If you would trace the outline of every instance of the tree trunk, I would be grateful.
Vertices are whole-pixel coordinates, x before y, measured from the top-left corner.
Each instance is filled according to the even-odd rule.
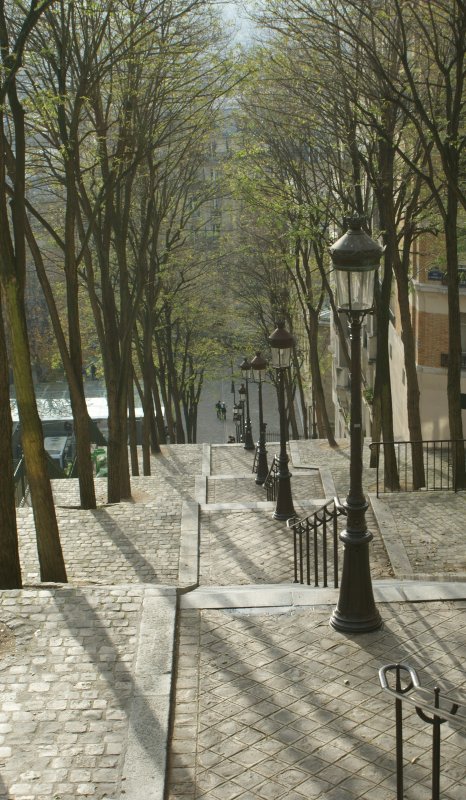
[[[130,446],[131,472],[132,476],[139,476],[139,467],[137,445],[137,425],[135,413],[134,390],[132,378],[129,382],[128,393],[128,426]]]
[[[77,450],[78,479],[79,483],[81,507],[85,509],[96,509],[96,501],[91,452],[90,420],[85,398],[81,366],[81,355],[75,356],[75,365],[73,365],[68,348],[53,294],[46,272],[41,253],[29,224],[26,219],[26,234],[28,245],[34,260],[37,275],[46,301],[49,314],[65,372],[67,378],[73,415]],[[70,339],[76,336],[80,336],[79,329],[72,334],[73,326],[69,324]]]
[[[12,356],[15,387],[22,434],[22,444],[31,497],[36,532],[41,581],[46,582],[67,582],[67,576],[61,547],[52,491],[48,474],[42,427],[36,405],[27,336],[24,306],[16,282],[12,280],[4,284],[12,344]]]
[[[463,439],[463,431],[461,411],[461,338],[458,275],[458,246],[457,231],[458,203],[454,188],[449,185],[447,191],[447,211],[444,222],[447,264],[448,307],[449,351],[447,384],[450,438],[454,441],[453,450],[453,481],[455,490],[465,488],[465,459]]]
[[[10,235],[9,220],[6,205],[6,182],[4,158],[4,131],[1,127],[0,166],[0,278],[3,288],[11,336],[12,361],[18,409],[22,432],[22,443],[34,515],[41,581],[67,582],[66,571],[60,541],[51,486],[48,476],[42,426],[37,409],[32,375],[24,298],[25,268],[25,145],[24,112],[17,95],[14,77],[7,93],[13,117],[15,165],[15,177],[13,186],[12,223],[14,238],[14,246]]]
[[[0,589],[15,589],[22,588],[21,568],[19,557],[15,504],[15,490],[11,447],[12,435],[12,426],[9,393],[9,370],[7,358],[2,309],[0,299],[0,429],[3,433],[3,445],[0,449],[0,520]]]
[[[331,425],[326,405],[319,360],[318,341],[318,314],[309,310],[309,336],[310,358],[311,373],[313,388],[313,394],[316,410],[317,425],[320,438],[326,438],[331,447],[338,447]]]
[[[389,240],[385,253],[382,285],[379,292],[377,283],[375,294],[377,325],[377,351],[374,390],[373,411],[375,422],[373,433],[373,442],[381,439],[385,442],[383,451],[384,463],[384,478],[385,488],[395,491],[400,490],[398,468],[394,442],[392,397],[389,350],[390,300],[391,296],[393,275],[392,260],[392,253]],[[385,231],[387,215],[394,212],[393,197],[394,152],[392,146],[384,139],[379,139],[379,153],[378,174],[380,181],[376,187],[378,203],[380,228]],[[374,447],[371,451],[371,466],[379,466],[373,463],[374,458],[378,460],[380,454]],[[386,127],[391,128],[390,108],[386,109],[387,122]]]

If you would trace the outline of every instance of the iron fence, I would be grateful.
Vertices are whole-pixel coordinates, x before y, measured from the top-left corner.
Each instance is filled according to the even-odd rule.
[[[374,442],[369,445],[371,450],[375,452],[376,486],[376,494],[394,491],[409,492],[420,490],[457,490],[464,487],[457,486],[455,465],[453,460],[457,457],[458,447],[464,449],[466,440],[428,440],[426,441]],[[391,488],[385,477],[385,450],[390,447],[394,449],[398,476],[398,482],[395,488]],[[413,455],[417,450],[422,452],[423,480],[417,481],[422,485],[417,485],[413,477]]]
[[[328,587],[328,574],[330,565],[329,548],[332,557],[333,567],[333,586],[338,589],[338,517],[347,515],[346,509],[340,502],[337,497],[328,501],[307,518],[295,521],[288,521],[288,526],[293,532],[294,562],[294,583],[311,585],[313,579],[314,586],[319,586],[321,578],[323,587]]]
[[[431,780],[432,800],[440,800],[440,727],[446,720],[466,729],[466,711],[465,702],[441,694],[440,690],[437,686],[432,690],[421,687],[416,671],[410,666],[399,663],[383,666],[379,671],[379,678],[382,689],[395,697],[395,715],[397,800],[403,800],[409,796],[404,791],[403,734],[403,711],[402,706],[404,701],[414,706],[416,712],[420,719],[432,726],[432,776]]]

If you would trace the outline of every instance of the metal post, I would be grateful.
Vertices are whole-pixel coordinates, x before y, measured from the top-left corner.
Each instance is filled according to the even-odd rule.
[[[245,440],[244,449],[249,450],[255,450],[254,442],[252,436],[251,424],[250,415],[249,398],[248,379],[247,374],[245,378],[246,384],[246,413],[245,436]]]
[[[403,733],[402,710],[402,701],[398,696],[395,700],[395,714],[396,736],[396,764],[397,786],[397,800],[403,800]],[[401,693],[402,689],[401,683],[400,666],[398,663],[396,666],[396,692]]]
[[[267,453],[265,439],[266,424],[263,421],[262,381],[259,378],[258,385],[259,422],[259,434],[258,451],[257,470],[255,482],[259,485],[262,485],[267,477],[268,472]]]
[[[316,402],[315,398],[314,381],[312,384],[312,439],[317,439],[318,437],[317,427],[316,412]]]
[[[284,373],[284,369],[277,369],[279,404],[280,436],[280,453],[278,459],[278,476],[277,501],[275,510],[272,517],[279,520],[286,520],[292,517],[296,516],[292,498],[290,481],[291,475],[288,468],[288,464],[286,428],[285,408]]]
[[[345,503],[347,510],[347,527],[339,536],[344,545],[342,574],[339,600],[330,620],[330,626],[344,632],[361,633],[375,630],[382,626],[382,620],[374,602],[369,562],[369,544],[373,537],[367,528],[365,513],[368,506],[362,490],[362,443],[361,358],[361,326],[364,313],[354,311],[349,313],[351,325],[351,415],[350,438],[350,489]]]

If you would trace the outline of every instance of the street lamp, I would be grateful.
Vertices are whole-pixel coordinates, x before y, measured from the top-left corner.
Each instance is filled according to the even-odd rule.
[[[368,507],[362,488],[362,450],[361,371],[361,327],[364,316],[372,312],[375,274],[384,249],[363,231],[361,226],[363,218],[353,217],[344,219],[349,230],[329,248],[335,272],[339,310],[347,313],[351,328],[351,411],[350,434],[350,488],[346,499],[347,519],[346,529],[339,536],[344,545],[342,574],[339,599],[330,621],[331,627],[346,633],[368,632],[380,628],[382,620],[374,602],[369,561],[369,543],[374,538],[367,528],[365,513]]]
[[[254,450],[255,447],[252,436],[250,415],[249,400],[249,394],[248,383],[251,376],[251,365],[247,359],[245,358],[241,364],[240,367],[245,383],[246,411],[246,419],[244,443],[244,449],[249,450]]]
[[[263,374],[268,364],[258,351],[251,362],[252,375],[253,379],[258,385],[259,424],[259,431],[258,454],[256,478],[255,480],[256,484],[262,485],[267,477],[268,471],[266,443],[265,441],[266,425],[263,421],[262,383],[263,379]]]
[[[294,343],[294,338],[285,328],[283,322],[278,322],[275,330],[268,338],[272,356],[272,367],[277,370],[280,431],[280,452],[278,460],[278,472],[277,501],[275,510],[272,517],[279,520],[286,520],[296,515],[293,504],[290,481],[291,475],[288,468],[288,460],[286,441],[285,396],[284,388],[285,370],[290,366],[292,350]]]
[[[312,381],[312,435],[311,439],[317,439],[318,437],[317,427],[316,408],[316,399],[315,394],[314,381]]]
[[[233,421],[235,422],[236,442],[238,443],[242,441],[242,420],[241,409],[240,405],[235,403],[233,407]]]

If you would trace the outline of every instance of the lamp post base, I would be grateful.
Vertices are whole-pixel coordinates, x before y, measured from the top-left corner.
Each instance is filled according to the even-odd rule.
[[[367,529],[362,535],[346,530],[340,534],[340,540],[344,543],[343,566],[339,599],[337,606],[330,619],[330,626],[339,631],[346,633],[364,633],[376,630],[382,626],[383,622],[375,604],[373,595],[369,561],[369,543],[373,537]]]
[[[329,624],[333,628],[338,631],[345,633],[367,633],[377,630],[382,627],[383,622],[377,611],[373,616],[363,619],[355,618],[354,616],[348,617],[340,613],[338,608],[336,608],[331,616]]]
[[[257,471],[255,481],[256,484],[261,485],[265,482],[268,474],[267,452],[263,443],[259,442],[257,446],[258,450]]]
[[[272,515],[274,519],[285,521],[293,517],[296,517],[296,512],[294,508],[291,490],[291,484],[290,480],[291,476],[286,467],[287,474],[278,474],[277,498],[276,507]]]

